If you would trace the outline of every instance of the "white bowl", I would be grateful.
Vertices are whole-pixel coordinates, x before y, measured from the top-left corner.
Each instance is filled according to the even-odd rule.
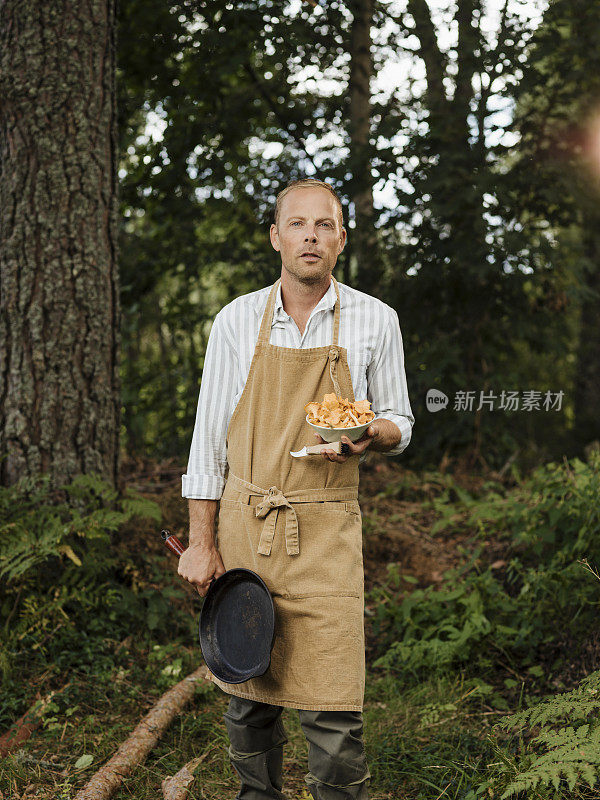
[[[375,421],[375,418],[369,422],[361,425],[350,427],[333,428],[320,426],[310,422],[307,414],[306,420],[310,427],[317,433],[327,442],[331,443],[340,441],[343,435],[347,436],[350,441],[354,442],[360,439],[371,423]]]

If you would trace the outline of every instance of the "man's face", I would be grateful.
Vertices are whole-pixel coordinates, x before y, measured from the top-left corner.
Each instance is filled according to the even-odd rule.
[[[272,245],[276,251],[281,252],[282,265],[289,273],[303,283],[310,284],[321,283],[326,276],[331,274],[346,241],[346,232],[339,222],[339,209],[334,197],[325,189],[315,186],[294,188],[282,199],[278,225],[271,225],[270,236]]]

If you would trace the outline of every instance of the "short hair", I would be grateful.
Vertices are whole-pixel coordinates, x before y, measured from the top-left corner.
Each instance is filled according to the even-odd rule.
[[[278,226],[282,201],[287,194],[294,189],[314,186],[326,189],[335,198],[339,211],[339,216],[340,228],[343,228],[343,209],[341,199],[329,183],[324,181],[312,178],[306,178],[294,181],[287,185],[276,197],[275,212],[275,225]]]

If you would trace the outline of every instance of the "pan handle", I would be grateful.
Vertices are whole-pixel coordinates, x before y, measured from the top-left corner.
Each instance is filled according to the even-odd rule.
[[[161,530],[161,536],[164,541],[164,544],[176,555],[180,557],[186,549],[176,535],[172,534],[168,529]],[[209,584],[209,588],[215,582],[216,578],[213,576]]]
[[[176,555],[180,557],[186,549],[178,538],[167,529],[161,530],[161,536],[163,539],[166,546]]]

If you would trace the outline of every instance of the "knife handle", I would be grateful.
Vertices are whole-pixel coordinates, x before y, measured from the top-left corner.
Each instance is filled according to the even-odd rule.
[[[161,535],[163,539],[165,544],[173,553],[179,557],[186,549],[178,538],[178,537],[174,535],[167,529],[161,531]]]
[[[307,455],[314,454],[320,454],[323,448],[331,449],[336,453],[340,453],[343,455],[348,455],[350,451],[349,445],[340,441],[336,442],[328,443],[321,443],[317,445],[307,446],[306,451]]]

